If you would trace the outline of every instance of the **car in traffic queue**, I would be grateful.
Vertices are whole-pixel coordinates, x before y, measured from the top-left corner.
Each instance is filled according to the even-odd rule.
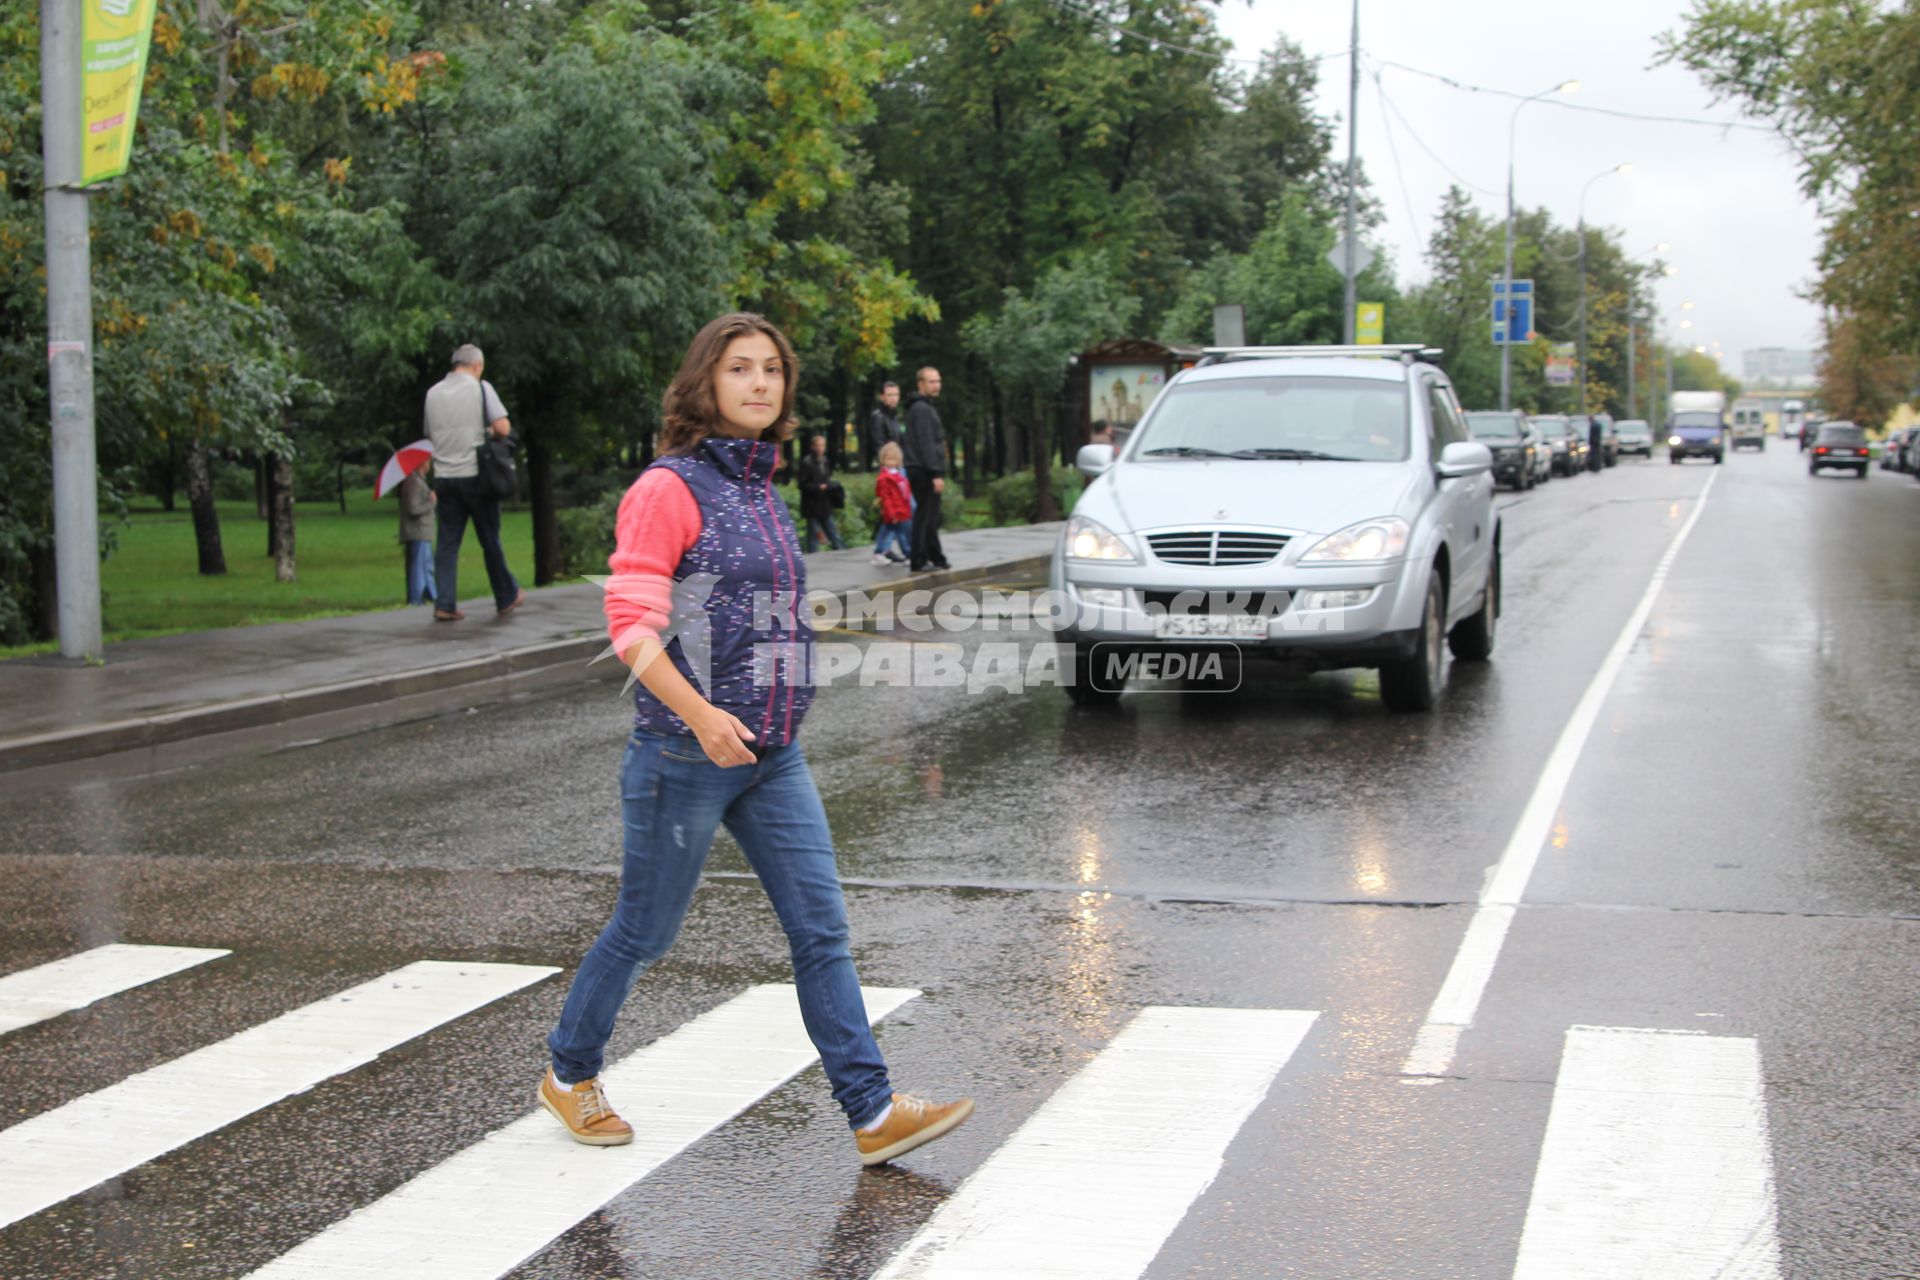
[[[1880,469],[1900,472],[1911,472],[1914,468],[1914,445],[1920,434],[1920,428],[1900,428],[1890,432],[1881,447],[1880,460]]]
[[[1624,456],[1630,454],[1651,458],[1653,454],[1653,434],[1650,424],[1644,420],[1626,419],[1616,423],[1616,434],[1619,453]]]
[[[1620,453],[1619,438],[1614,420],[1611,415],[1603,412],[1592,415],[1602,428],[1603,460],[1603,467],[1613,467],[1617,465]]]
[[[1068,694],[1082,705],[1115,701],[1129,677],[1166,673],[1168,654],[1199,655],[1214,667],[1265,660],[1298,671],[1377,667],[1382,701],[1398,712],[1430,709],[1439,693],[1446,647],[1460,660],[1485,660],[1492,651],[1500,605],[1500,515],[1494,503],[1493,457],[1485,444],[1473,440],[1453,389],[1427,348],[1384,345],[1351,347],[1217,348],[1167,383],[1118,455],[1110,444],[1084,445],[1076,463],[1088,478],[1053,556],[1049,579],[1073,613],[1059,637]]]
[[[1585,437],[1574,431],[1566,415],[1557,414],[1531,415],[1529,419],[1550,447],[1550,470],[1554,476],[1571,476],[1584,467]]]
[[[1849,421],[1835,420],[1820,424],[1809,454],[1809,476],[1817,476],[1820,471],[1830,469],[1853,470],[1861,480],[1867,480],[1871,451],[1864,429]]]
[[[1671,416],[1668,440],[1669,461],[1677,466],[1689,457],[1708,457],[1716,464],[1723,463],[1725,455],[1724,432],[1720,413],[1707,411],[1681,411]]]
[[[1538,432],[1523,413],[1515,411],[1473,411],[1466,414],[1467,425],[1472,438],[1486,445],[1492,453],[1495,481],[1522,491],[1530,489],[1539,481],[1541,457],[1544,447]]]
[[[1761,451],[1765,450],[1765,403],[1755,398],[1741,398],[1734,402],[1731,412],[1731,445],[1733,449],[1751,448]]]

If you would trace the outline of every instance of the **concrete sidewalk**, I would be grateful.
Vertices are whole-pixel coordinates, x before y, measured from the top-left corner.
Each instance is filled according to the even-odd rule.
[[[211,735],[257,730],[315,717],[365,724],[453,700],[509,695],[537,684],[574,680],[618,668],[611,659],[589,670],[587,663],[607,648],[599,586],[579,583],[533,590],[513,616],[497,620],[489,597],[462,604],[469,617],[458,623],[434,623],[426,606],[344,617],[193,633],[115,644],[96,667],[57,658],[23,658],[0,662],[0,774],[122,753],[145,753],[138,766],[153,767],[168,747]],[[900,566],[873,566],[870,546],[808,556],[808,589],[841,593],[900,584],[922,589],[960,582],[1043,575],[1062,526],[1046,524],[942,534],[951,571],[910,575]]]

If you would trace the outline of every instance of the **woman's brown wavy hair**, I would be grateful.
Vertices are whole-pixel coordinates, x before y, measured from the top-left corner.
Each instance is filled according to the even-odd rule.
[[[706,438],[720,434],[721,420],[713,390],[716,369],[733,339],[762,333],[774,343],[785,373],[779,416],[761,435],[762,441],[781,442],[791,438],[797,424],[792,412],[798,379],[797,359],[791,343],[779,329],[758,313],[736,312],[719,316],[705,326],[692,340],[681,367],[663,397],[663,429],[659,452],[668,456],[692,453]]]

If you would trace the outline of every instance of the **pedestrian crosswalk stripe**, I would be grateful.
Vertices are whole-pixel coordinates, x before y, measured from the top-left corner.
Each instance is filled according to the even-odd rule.
[[[78,1009],[113,995],[230,954],[229,950],[130,944],[108,944],[32,968],[0,977],[0,1035]]]
[[[1777,1280],[1780,1270],[1772,1173],[1759,1054],[1755,1040],[1680,1032],[1576,1026],[1568,1031],[1514,1274],[1516,1280],[1615,1280],[1629,1275],[1664,1279]]]
[[[0,1131],[0,1226],[5,1226],[292,1095],[371,1060],[390,1049],[558,971],[547,966],[420,961],[281,1016]]]
[[[817,1058],[801,1020],[794,987],[775,984],[752,988],[603,1071],[601,1078],[615,1107],[635,1128],[635,1140],[624,1147],[590,1148],[574,1143],[554,1119],[541,1109],[498,1130],[251,1274],[250,1280],[316,1280],[320,1277],[405,1277],[409,1280],[479,1280],[502,1276],[629,1187],[812,1064]],[[868,1019],[875,1022],[921,993],[912,989],[863,988]],[[850,1136],[846,1155],[851,1169],[855,1156]],[[530,1095],[539,1077],[529,1076]]]
[[[1098,1277],[1111,1280],[1141,1275],[1221,1166],[1225,1150],[1318,1016],[1310,1011],[1148,1007],[1046,1103],[961,1186],[873,1280],[956,1280],[965,1277],[1045,1276],[1057,1280]]]

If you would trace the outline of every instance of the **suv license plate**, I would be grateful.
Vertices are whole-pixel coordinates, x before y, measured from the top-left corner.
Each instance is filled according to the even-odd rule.
[[[1161,639],[1203,638],[1208,639],[1265,639],[1268,634],[1268,619],[1259,616],[1237,615],[1166,615],[1155,618],[1155,636]]]

